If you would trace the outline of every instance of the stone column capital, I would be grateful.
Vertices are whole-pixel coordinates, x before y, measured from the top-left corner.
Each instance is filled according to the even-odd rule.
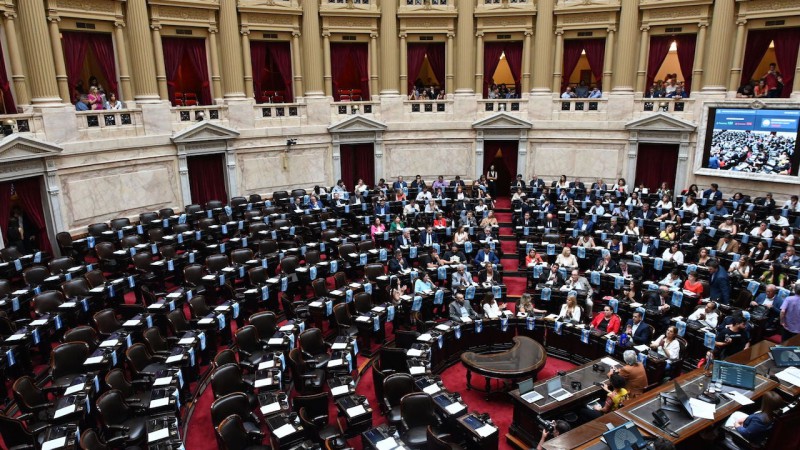
[[[120,20],[116,20],[113,24],[114,27],[119,29],[124,28],[126,27],[126,23],[124,21]]]
[[[533,36],[534,33],[531,31],[527,30],[524,32],[524,36],[530,37],[528,36]]]
[[[707,28],[709,25],[710,24],[706,21],[702,21],[704,22],[700,22],[696,25],[700,28]]]
[[[562,29],[556,29],[555,34],[557,36],[563,36],[564,34],[564,30]]]
[[[250,27],[243,26],[240,31],[241,34],[245,36],[249,36],[251,32],[252,31],[248,28]]]
[[[301,32],[297,31],[293,31],[291,34],[293,38],[298,38],[302,36]]]
[[[14,20],[17,18],[17,14],[16,11],[4,11],[3,14],[4,17],[9,20]]]
[[[61,21],[61,17],[57,14],[56,13],[52,13],[47,16],[47,20],[50,22],[55,22],[57,23]]]
[[[610,33],[615,33],[617,30],[616,26],[610,26],[608,27],[607,28],[607,32]]]
[[[405,32],[402,32],[397,36],[401,39],[406,39],[408,36],[409,35]]]
[[[736,20],[736,24],[739,26],[743,26],[746,25],[748,21],[744,18],[743,18]]]
[[[479,38],[483,38],[485,34],[483,31],[482,31],[475,33],[475,36]]]
[[[155,31],[159,31],[160,32],[162,28],[162,26],[160,23],[154,22],[155,23],[151,23],[150,28]]]
[[[649,32],[650,28],[650,26],[649,25],[645,25],[640,27],[640,31],[647,32]]]
[[[370,32],[370,39],[377,39],[379,36],[380,35],[376,32],[372,32],[371,34]]]
[[[211,34],[217,34],[219,31],[218,27],[215,25],[210,25],[208,28],[208,32]]]
[[[450,30],[447,34],[447,39],[454,39],[455,37],[455,33],[451,31]]]
[[[323,31],[321,35],[325,38],[329,38],[331,36],[331,32],[329,31]]]

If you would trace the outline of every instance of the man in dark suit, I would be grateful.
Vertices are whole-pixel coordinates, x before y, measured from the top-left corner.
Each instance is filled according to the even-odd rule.
[[[398,249],[404,246],[409,246],[414,244],[410,234],[410,230],[407,228],[405,228],[400,236],[396,237],[394,243],[394,249]]]
[[[604,251],[603,255],[597,260],[595,266],[594,270],[603,273],[619,273],[619,268],[616,262],[614,262],[611,256],[610,252]]]
[[[717,183],[712,183],[709,189],[703,191],[702,196],[703,198],[707,198],[712,201],[723,199],[723,195],[721,191],[719,191]]]
[[[726,269],[720,267],[719,263],[715,258],[708,261],[707,265],[710,275],[709,290],[710,294],[709,296],[712,301],[715,301],[719,304],[729,305],[730,301],[730,295],[731,287]]]
[[[401,190],[405,188],[409,185],[404,181],[402,176],[398,176],[397,180],[393,184],[393,189],[396,190]]]
[[[573,182],[570,183],[570,187],[571,189],[584,190],[585,186],[583,182],[579,181],[580,180],[576,178]]]
[[[592,218],[587,216],[583,216],[576,222],[575,229],[579,230],[579,233],[591,233],[595,225],[595,223],[590,219]]]
[[[460,177],[459,175],[456,175],[454,180],[451,180],[450,185],[451,187],[455,187],[460,186],[463,188],[465,187],[465,183],[464,182]]]
[[[611,234],[622,233],[622,226],[618,222],[618,217],[612,216],[607,224],[603,227],[603,231]]]
[[[500,260],[493,251],[492,252],[489,245],[485,245],[483,249],[478,252],[474,260],[475,266],[482,266],[486,264],[499,264]]]
[[[598,179],[597,182],[593,183],[591,187],[592,190],[595,190],[606,191],[608,187],[606,183],[601,179]]]
[[[390,207],[386,204],[385,200],[381,200],[375,207],[375,215],[383,216],[389,214],[390,212]]]
[[[635,245],[634,249],[634,253],[648,256],[652,257],[656,255],[656,250],[655,246],[651,241],[650,236],[643,236],[642,240]]]
[[[478,234],[478,240],[488,242],[496,241],[497,237],[494,230],[491,226],[485,226]]]
[[[640,210],[635,212],[634,218],[648,220],[655,220],[655,212],[650,209],[650,205],[647,203],[643,203]]]
[[[391,273],[398,273],[402,271],[411,268],[408,262],[403,256],[402,251],[396,249],[395,254],[395,258],[391,259],[388,264],[388,268]]]
[[[531,227],[535,226],[535,221],[531,215],[530,212],[525,212],[519,222],[518,225],[524,227]]]
[[[513,187],[517,188],[521,188],[523,189],[527,186],[521,174],[518,174],[516,179],[513,185]]]
[[[539,281],[552,287],[558,287],[564,284],[565,280],[559,270],[559,265],[554,263],[550,267],[550,271],[543,271]]]
[[[421,245],[426,246],[431,246],[435,243],[438,243],[438,236],[433,230],[431,225],[428,225],[425,230],[420,233],[420,239],[419,241]]]
[[[459,250],[458,246],[455,244],[453,244],[450,250],[445,253],[443,258],[445,262],[452,264],[458,263],[463,264],[467,263],[467,258],[463,252]]]
[[[530,187],[534,188],[538,188],[540,189],[544,187],[545,186],[545,182],[536,175],[534,175],[532,179],[530,181]]]
[[[626,325],[625,331],[630,337],[634,345],[649,345],[652,340],[652,331],[651,327],[644,323],[641,311],[635,311],[633,314],[632,319],[629,319]]]
[[[701,226],[694,226],[692,234],[685,237],[684,242],[685,242],[699,248],[706,246],[708,239],[707,235],[704,234],[704,228]]]
[[[455,294],[454,301],[449,304],[449,315],[451,320],[460,322],[465,321],[461,318],[466,318],[470,321],[477,319],[481,317],[471,306],[470,302],[466,301],[463,293],[459,292]]]
[[[554,217],[553,213],[548,213],[545,218],[543,225],[546,228],[554,229],[558,229],[559,225],[559,223],[558,219]]]

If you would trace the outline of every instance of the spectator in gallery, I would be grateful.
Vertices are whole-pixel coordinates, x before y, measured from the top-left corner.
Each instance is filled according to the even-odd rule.
[[[81,94],[75,106],[76,111],[86,111],[91,110],[90,104],[87,96],[83,94]]]
[[[562,99],[570,99],[577,98],[577,96],[570,86],[567,86],[561,96]]]
[[[752,84],[748,82],[739,87],[737,91],[736,98],[754,98],[755,96],[754,90]]]
[[[594,86],[589,94],[589,98],[591,99],[602,98],[602,92],[599,86]]]
[[[589,94],[589,88],[584,80],[580,80],[579,84],[575,89],[575,93],[577,97],[582,98],[588,98]]]
[[[776,63],[770,63],[768,70],[761,78],[764,82],[766,86],[767,90],[766,97],[771,98],[776,98],[780,97],[780,92],[783,86],[779,79],[782,76],[777,71]]]

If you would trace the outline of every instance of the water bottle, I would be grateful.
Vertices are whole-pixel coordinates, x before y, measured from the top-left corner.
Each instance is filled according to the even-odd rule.
[[[624,347],[627,346],[628,340],[629,339],[627,333],[622,333],[619,339],[620,345]]]

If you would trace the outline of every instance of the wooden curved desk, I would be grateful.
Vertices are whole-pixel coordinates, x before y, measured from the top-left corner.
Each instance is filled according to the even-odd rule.
[[[480,354],[473,352],[466,352],[461,355],[461,361],[467,370],[466,376],[468,390],[474,386],[470,384],[472,372],[478,373],[486,378],[485,390],[487,399],[491,390],[491,379],[499,379],[512,380],[533,377],[544,367],[547,356],[545,349],[539,343],[532,339],[524,336],[517,336],[513,338],[514,344],[510,349],[500,352],[485,354]]]

